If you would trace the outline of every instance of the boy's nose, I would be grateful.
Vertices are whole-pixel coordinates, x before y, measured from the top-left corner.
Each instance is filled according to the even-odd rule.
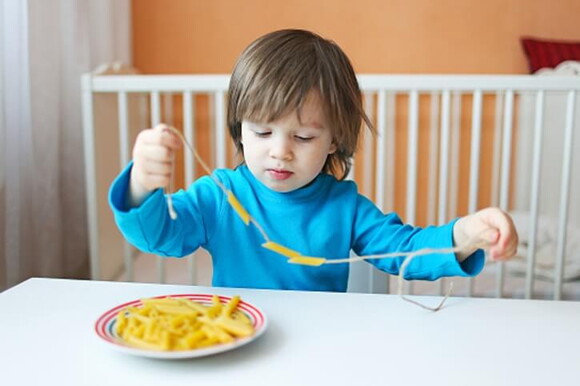
[[[272,145],[270,149],[270,155],[272,158],[284,160],[288,160],[292,158],[292,154],[291,145],[287,139],[280,138],[274,141],[273,141]]]

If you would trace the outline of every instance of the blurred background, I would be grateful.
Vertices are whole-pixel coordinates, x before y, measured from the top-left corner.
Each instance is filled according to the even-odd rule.
[[[526,74],[536,70],[530,52],[524,50],[521,39],[525,37],[567,42],[571,48],[580,45],[580,0],[438,0],[322,0],[316,1],[232,0],[0,0],[0,291],[32,276],[89,278],[81,106],[80,76],[91,71],[151,74],[228,74],[243,48],[260,35],[281,28],[309,29],[337,42],[351,59],[357,73],[424,74]],[[580,54],[570,48],[568,60]]]

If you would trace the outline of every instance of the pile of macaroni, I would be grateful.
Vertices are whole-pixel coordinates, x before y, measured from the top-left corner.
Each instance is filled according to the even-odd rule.
[[[214,294],[211,305],[206,305],[184,298],[174,298],[170,297],[153,299],[142,299],[142,307],[127,307],[118,313],[115,326],[117,335],[131,346],[143,349],[161,351],[172,351],[197,349],[224,343],[231,343],[236,339],[250,336],[254,334],[254,328],[249,318],[241,311],[236,309],[240,301],[240,296],[234,296],[225,304],[221,303],[219,297]]]

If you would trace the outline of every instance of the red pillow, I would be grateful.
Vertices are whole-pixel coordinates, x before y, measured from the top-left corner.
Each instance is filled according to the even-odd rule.
[[[580,60],[580,42],[548,40],[543,40],[532,38],[521,38],[522,45],[528,60],[530,73],[533,73],[542,68],[546,67],[553,68],[562,62],[568,60]]]

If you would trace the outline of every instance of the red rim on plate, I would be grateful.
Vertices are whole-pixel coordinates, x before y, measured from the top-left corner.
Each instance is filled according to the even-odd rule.
[[[200,356],[202,355],[188,355],[189,353],[210,354],[228,350],[239,346],[245,344],[261,335],[265,329],[267,322],[263,313],[255,306],[242,300],[238,304],[237,309],[243,312],[250,320],[254,328],[255,332],[251,337],[237,339],[234,343],[216,345],[201,349],[196,349],[188,351],[160,351],[148,350],[134,347],[126,343],[119,337],[115,331],[116,318],[120,310],[127,307],[137,307],[142,305],[141,299],[137,299],[117,306],[107,311],[100,316],[95,323],[95,331],[100,338],[107,342],[112,344],[125,351],[135,354],[144,353],[151,353],[146,356],[165,357],[177,357]],[[164,295],[153,297],[153,299],[160,299],[169,297],[174,298],[184,298],[204,304],[211,304],[212,300],[213,294],[178,294],[174,295]],[[232,297],[226,296],[218,296],[221,303],[226,303],[230,301]]]

